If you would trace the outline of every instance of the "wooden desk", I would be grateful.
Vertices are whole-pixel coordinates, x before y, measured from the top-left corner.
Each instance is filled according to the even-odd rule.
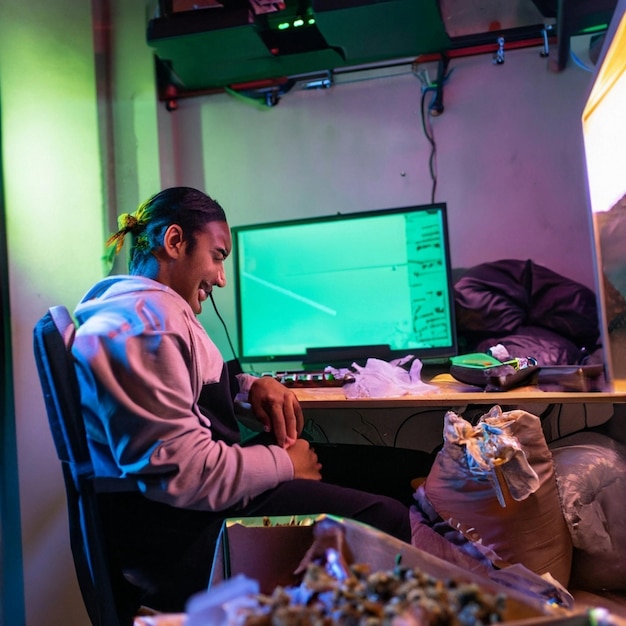
[[[429,382],[437,387],[436,391],[414,396],[404,396],[398,397],[346,399],[342,388],[292,388],[303,408],[336,409],[345,409],[349,408],[360,409],[408,408],[458,406],[473,404],[498,405],[549,404],[593,404],[598,403],[611,404],[626,403],[626,381],[622,380],[614,382],[613,391],[575,392],[561,392],[543,391],[535,386],[520,387],[506,392],[485,392],[476,387],[466,385],[457,381],[448,374],[439,374]]]
[[[422,395],[371,399],[346,399],[341,388],[293,388],[305,413],[305,424],[314,441],[336,444],[352,444],[369,447],[369,445],[409,449],[430,453],[439,448],[442,442],[443,419],[447,411],[453,411],[471,420],[498,404],[504,411],[519,408],[541,417],[548,440],[558,439],[578,431],[604,424],[619,412],[620,418],[626,416],[626,380],[613,387],[613,392],[545,392],[534,386],[521,387],[507,392],[487,392],[460,383],[447,374],[440,374],[429,381],[437,383],[438,391]]]

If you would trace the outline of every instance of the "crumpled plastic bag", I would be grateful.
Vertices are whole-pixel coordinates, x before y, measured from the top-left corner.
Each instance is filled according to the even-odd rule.
[[[437,393],[440,389],[421,380],[422,362],[411,355],[406,356],[389,362],[373,358],[367,360],[364,367],[354,363],[351,371],[354,381],[343,386],[344,393],[347,399],[362,398],[378,398],[395,397],[407,395],[418,395],[426,393]],[[401,366],[413,360],[409,370]]]
[[[245,614],[247,610],[256,608],[258,604],[257,597],[261,588],[258,581],[249,578],[242,574],[238,574],[232,578],[218,584],[206,591],[196,593],[189,599],[186,605],[187,618],[184,626],[205,626],[210,624],[216,626],[223,626],[241,622],[237,618],[240,614]]]
[[[492,484],[501,507],[506,505],[496,471],[497,467],[506,482],[510,495],[514,500],[522,501],[539,488],[540,482],[537,474],[529,463],[525,453],[516,437],[507,432],[511,417],[501,411],[500,407],[494,407],[475,426],[451,411],[446,414],[444,428],[444,440],[449,444],[457,444],[459,448],[452,448],[460,455],[464,455],[468,470],[471,475],[489,480]]]

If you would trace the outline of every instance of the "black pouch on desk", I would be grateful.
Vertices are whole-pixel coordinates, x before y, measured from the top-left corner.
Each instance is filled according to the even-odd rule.
[[[473,385],[479,387],[485,387],[488,382],[487,371],[495,366],[501,366],[502,364],[499,360],[486,353],[472,353],[453,357],[451,358],[450,373],[455,379],[466,384]]]
[[[487,391],[505,391],[526,384],[530,384],[533,377],[539,368],[538,366],[528,366],[517,369],[512,366],[507,364],[503,364],[481,368],[477,367],[468,367],[453,364],[450,368],[450,374],[455,378],[461,382],[483,388]]]
[[[601,364],[591,364],[589,365],[564,365],[542,366],[538,374],[537,381],[538,387],[544,391],[576,391],[581,392],[600,391],[605,387],[604,366]]]

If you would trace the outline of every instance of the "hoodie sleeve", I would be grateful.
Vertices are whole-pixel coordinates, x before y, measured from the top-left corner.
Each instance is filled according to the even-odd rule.
[[[283,481],[293,479],[293,467],[287,453],[279,446],[232,446],[213,440],[209,423],[198,410],[193,386],[194,362],[188,328],[185,324],[178,329],[169,324],[155,324],[152,316],[140,315],[141,319],[133,322],[117,320],[114,314],[104,321],[92,318],[79,328],[73,346],[87,428],[95,459],[96,471],[135,477],[147,497],[179,507],[207,510],[221,510],[248,500]]]

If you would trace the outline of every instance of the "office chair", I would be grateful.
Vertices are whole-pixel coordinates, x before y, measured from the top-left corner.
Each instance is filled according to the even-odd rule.
[[[66,492],[69,521],[70,542],[74,564],[83,600],[93,626],[130,626],[139,608],[139,591],[124,578],[121,567],[116,564],[113,552],[109,549],[99,512],[98,493],[137,490],[123,479],[95,479],[82,416],[79,391],[74,364],[70,351],[75,331],[75,324],[64,306],[54,306],[39,320],[34,329],[34,352],[50,427],[58,457],[61,462]]]

